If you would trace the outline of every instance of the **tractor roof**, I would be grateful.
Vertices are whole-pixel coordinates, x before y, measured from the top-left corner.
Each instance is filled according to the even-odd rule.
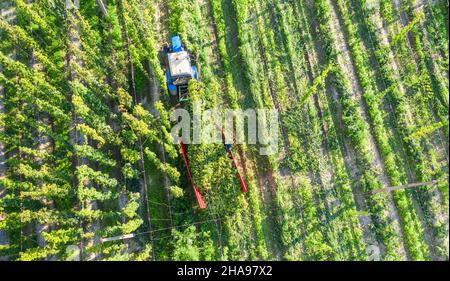
[[[180,52],[174,53],[169,53],[168,55],[170,71],[171,77],[192,76],[192,71],[190,59],[188,54],[185,50]]]

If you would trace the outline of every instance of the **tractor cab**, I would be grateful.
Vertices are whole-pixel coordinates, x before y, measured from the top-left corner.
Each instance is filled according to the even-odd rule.
[[[191,79],[198,79],[197,67],[192,65],[189,51],[187,51],[184,45],[183,45],[179,36],[175,36],[171,38],[171,46],[165,46],[163,51],[164,55],[164,60],[166,64],[166,80],[169,93],[171,97],[176,99],[176,102],[185,101],[188,97],[188,84]]]

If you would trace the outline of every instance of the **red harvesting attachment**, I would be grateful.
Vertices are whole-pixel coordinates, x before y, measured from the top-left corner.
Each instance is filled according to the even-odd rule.
[[[189,164],[187,152],[185,144],[182,142],[181,141],[180,145],[184,161],[187,169],[188,175],[193,187],[196,198],[200,208],[203,209],[207,208],[206,207],[206,205],[200,192],[199,191],[192,178],[191,171]]]
[[[201,194],[198,189],[193,180],[189,163],[186,146],[183,142],[180,142],[180,146],[182,154],[187,170],[188,176],[190,180],[193,187],[196,198],[200,208],[205,210],[206,206],[206,205]],[[226,144],[225,141],[225,136],[223,131],[222,129],[222,134],[224,145],[225,145],[225,149],[230,159],[232,160],[233,166],[235,168],[241,188],[241,190],[243,193],[247,192],[247,188],[245,183],[242,177],[236,160],[231,149],[232,148],[231,144]]]
[[[222,139],[223,143],[225,146],[226,151],[228,154],[230,159],[232,160],[234,168],[235,168],[237,173],[238,179],[239,180],[242,192],[245,193],[247,190],[246,185],[239,171],[239,169],[236,161],[231,149],[232,147],[232,145],[226,143],[226,139],[225,134],[223,128],[221,129],[222,135]],[[217,128],[221,128],[217,125],[216,124]]]
[[[239,171],[237,163],[232,152],[232,151],[227,149],[227,151],[230,157],[237,172],[237,174],[240,184],[242,192],[245,193],[247,190],[246,185]]]

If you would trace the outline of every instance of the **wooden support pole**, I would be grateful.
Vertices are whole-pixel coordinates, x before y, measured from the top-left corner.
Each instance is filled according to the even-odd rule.
[[[438,182],[435,180],[428,182],[414,183],[405,185],[395,186],[385,188],[372,191],[371,193],[372,195],[385,192],[389,192],[397,190],[405,189],[410,188],[422,186],[428,186],[433,185]]]
[[[101,11],[104,15],[106,18],[108,15],[108,13],[106,8],[102,0],[97,0],[98,7],[99,7]]]

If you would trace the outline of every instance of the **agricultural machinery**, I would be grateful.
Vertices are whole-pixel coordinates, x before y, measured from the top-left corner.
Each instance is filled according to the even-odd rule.
[[[171,99],[174,103],[179,105],[188,100],[189,96],[188,89],[189,82],[194,79],[199,81],[199,67],[192,65],[191,55],[189,51],[182,43],[180,36],[175,36],[171,38],[171,46],[166,44],[163,49],[163,60],[165,64],[166,71],[165,75],[166,77],[167,89]],[[192,184],[197,201],[199,205],[200,209],[205,209],[206,205],[199,190],[193,180],[189,163],[186,145],[182,142],[180,142],[180,148],[186,167],[188,176]],[[222,137],[226,152],[230,159],[232,160],[233,166],[236,170],[239,182],[240,182],[242,192],[246,192],[247,190],[245,183],[239,171],[238,166],[233,154],[231,144],[225,144],[225,136],[222,129]]]
[[[171,46],[165,45],[163,51],[164,57],[164,61],[166,65],[166,79],[168,91],[173,101],[173,99],[177,102],[182,102],[187,100],[188,96],[188,85],[191,79],[199,80],[197,67],[192,65],[191,57],[190,53],[181,42],[181,38],[178,36],[171,37]]]

